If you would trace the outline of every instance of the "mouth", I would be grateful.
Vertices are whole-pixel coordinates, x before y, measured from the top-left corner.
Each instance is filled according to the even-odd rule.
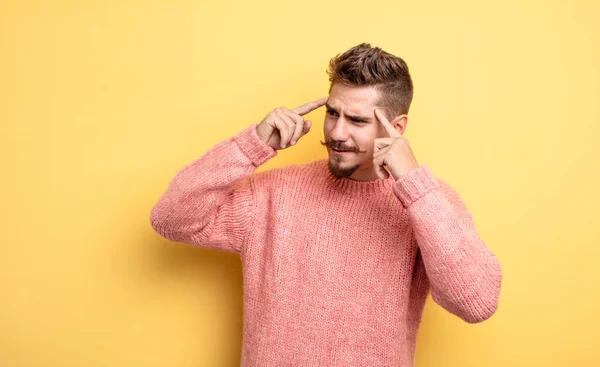
[[[352,151],[344,150],[340,150],[332,148],[329,148],[336,154],[340,154],[340,155],[344,154],[348,154],[352,153]]]

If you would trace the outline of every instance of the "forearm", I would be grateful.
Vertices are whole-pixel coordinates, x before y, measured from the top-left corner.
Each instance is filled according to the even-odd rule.
[[[425,268],[431,284],[432,296],[437,303],[468,322],[480,322],[490,317],[497,308],[502,276],[499,261],[481,239],[476,231],[471,217],[466,208],[456,193],[442,181],[436,180],[426,166],[421,166],[400,179],[395,183],[394,190],[403,204],[407,209],[417,243],[421,251]]]
[[[175,175],[167,189],[152,209],[151,214],[151,223],[153,228],[164,237],[174,241],[192,242],[191,236],[202,237],[208,235],[203,233],[208,225],[214,218],[220,206],[228,197],[236,184],[252,174],[259,165],[276,155],[275,151],[261,140],[256,133],[256,126],[252,125],[235,136],[218,144],[213,147],[197,160],[186,165]],[[235,199],[240,211],[251,209],[250,194],[243,198],[241,193]]]

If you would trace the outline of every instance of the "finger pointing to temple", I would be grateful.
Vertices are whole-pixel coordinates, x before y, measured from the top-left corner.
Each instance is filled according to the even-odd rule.
[[[383,113],[380,109],[375,109],[375,114],[378,119],[384,127],[389,135],[391,136],[389,137],[399,137],[403,135],[395,129],[387,119]]]
[[[311,102],[305,104],[301,106],[294,109],[293,111],[299,114],[300,115],[304,115],[324,105],[327,101],[328,97],[325,97],[318,100]]]

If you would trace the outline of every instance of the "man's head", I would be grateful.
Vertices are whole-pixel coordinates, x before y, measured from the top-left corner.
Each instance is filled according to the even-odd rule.
[[[402,133],[406,130],[407,116],[413,94],[413,86],[407,65],[403,60],[380,49],[363,43],[331,59],[327,73],[331,82],[324,126],[324,135],[329,157],[329,169],[334,175],[364,181],[371,180],[376,178],[372,163],[375,138],[388,136],[384,128],[374,114],[375,108],[380,108],[394,127]]]

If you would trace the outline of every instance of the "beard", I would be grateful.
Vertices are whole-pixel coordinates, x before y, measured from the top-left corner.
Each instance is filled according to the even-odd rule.
[[[339,178],[346,178],[352,175],[360,166],[360,164],[355,164],[348,167],[342,167],[341,165],[345,160],[341,157],[330,157],[328,163],[328,168],[331,174]],[[321,141],[321,145],[329,147],[333,149],[337,149],[354,152],[356,154],[366,153],[366,151],[360,150],[357,146],[351,147],[352,146],[347,146],[341,142],[337,141],[332,141],[330,140],[325,142]]]
[[[344,161],[340,158],[330,158],[328,161],[328,168],[331,174],[339,178],[345,178],[349,177],[358,169],[360,165],[356,164],[348,167],[342,167],[341,164]]]

